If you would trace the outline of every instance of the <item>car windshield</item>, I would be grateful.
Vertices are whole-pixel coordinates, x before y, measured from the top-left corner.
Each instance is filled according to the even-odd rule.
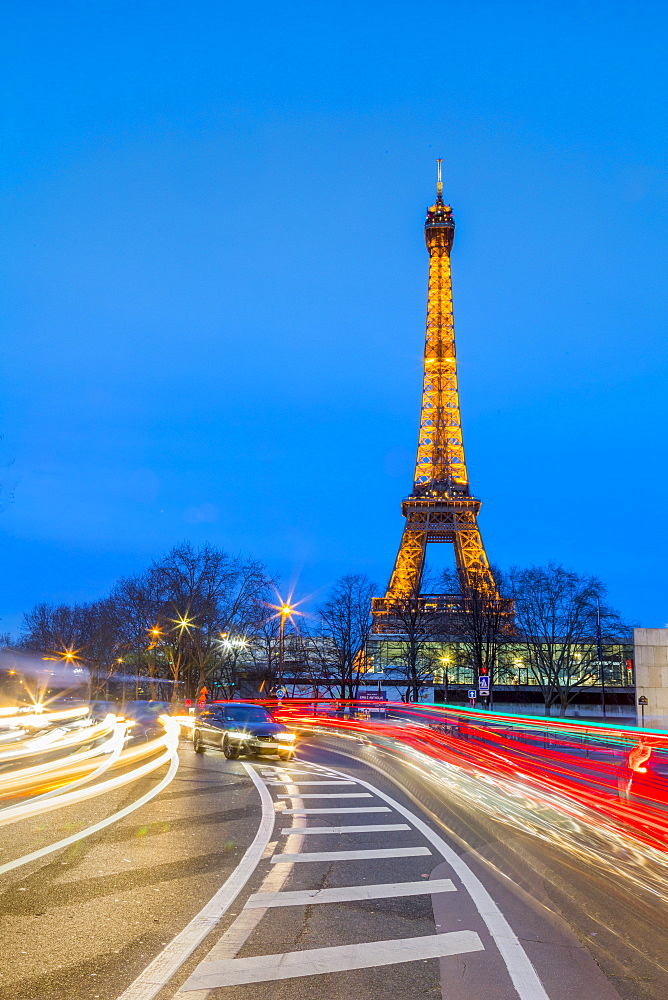
[[[273,720],[269,713],[262,708],[255,706],[226,706],[224,710],[225,721],[238,722],[272,722]]]

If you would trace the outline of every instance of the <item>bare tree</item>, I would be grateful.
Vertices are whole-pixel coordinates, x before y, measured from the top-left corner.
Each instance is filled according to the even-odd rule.
[[[82,619],[81,606],[55,605],[42,602],[38,604],[24,615],[24,619],[21,645],[25,648],[65,655],[67,651],[79,650],[85,640],[82,634]]]
[[[266,595],[271,581],[261,563],[230,556],[222,550],[207,546],[198,549],[186,544],[177,546],[142,573],[119,580],[107,599],[83,605],[38,605],[25,616],[23,646],[57,654],[73,651],[93,668],[94,683],[106,687],[114,675],[127,676],[128,665],[132,665],[136,693],[143,679],[149,681],[151,698],[156,696],[158,685],[170,686],[172,700],[198,692],[212,673],[217,670],[227,694],[233,687],[242,662],[250,658],[243,652],[252,634],[266,618]]]
[[[338,688],[337,696],[344,699],[357,697],[360,681],[360,675],[363,671],[365,649],[371,626],[371,598],[376,588],[365,575],[354,574],[341,577],[332,587],[325,601],[317,610],[321,635],[327,641],[325,645],[330,654],[327,659],[328,680],[333,688]]]
[[[254,631],[250,638],[249,647],[250,664],[247,671],[248,682],[257,693],[263,697],[269,697],[270,693],[277,685],[279,678],[279,622],[277,616],[273,615],[268,618],[264,617]]]
[[[126,677],[129,663],[135,671],[135,696],[139,689],[140,677],[144,671],[149,679],[151,697],[155,697],[155,679],[159,674],[155,652],[152,656],[149,651],[157,649],[154,629],[160,630],[162,607],[156,580],[150,571],[120,579],[109,596],[109,612],[117,638],[118,650],[117,664],[120,672]]]
[[[252,560],[243,561],[208,545],[196,550],[187,543],[174,548],[150,570],[156,580],[163,609],[163,619],[167,624],[165,644],[176,680],[184,680],[187,694],[192,695],[202,688],[210,674],[223,664],[230,687],[230,666],[236,671],[243,639],[259,625],[265,615],[265,598],[271,582],[264,565]]]
[[[518,639],[522,644],[529,668],[544,697],[546,715],[551,714],[552,705],[559,704],[561,717],[565,715],[568,706],[585,685],[590,685],[600,679],[599,673],[602,668],[598,648],[600,638],[607,642],[616,640],[628,630],[617,612],[606,603],[606,587],[598,577],[579,575],[551,562],[546,567],[534,566],[527,569],[512,568],[509,577],[510,591],[514,600]]]
[[[340,648],[336,640],[329,634],[322,635],[318,628],[309,631],[303,630],[298,634],[293,634],[292,641],[296,669],[293,675],[293,680],[310,690],[315,698],[326,697],[335,697],[340,689]],[[364,655],[362,651],[354,659],[354,669],[359,676],[364,666]]]
[[[40,603],[24,616],[23,634],[20,645],[24,648],[37,650],[50,656],[85,665],[89,671],[91,696],[98,697],[107,691],[108,681],[115,671],[115,657],[118,650],[118,642],[109,600],[103,599],[98,601],[70,606]]]
[[[403,697],[406,702],[418,702],[421,688],[432,678],[440,660],[442,641],[444,637],[444,623],[442,611],[425,596],[409,596],[397,599],[392,606],[392,638],[387,640],[389,667],[389,672],[399,679],[405,690]]]
[[[465,650],[474,673],[473,683],[477,688],[480,675],[489,677],[489,690],[488,707],[492,704],[494,683],[499,679],[499,653],[504,646],[516,639],[512,600],[508,598],[506,580],[500,569],[493,567],[493,574],[498,593],[490,593],[486,578],[479,581],[473,578],[470,588],[465,595],[461,595],[458,575],[453,571],[443,571],[441,582],[443,592],[458,595],[459,607],[452,613],[450,627],[453,636]]]

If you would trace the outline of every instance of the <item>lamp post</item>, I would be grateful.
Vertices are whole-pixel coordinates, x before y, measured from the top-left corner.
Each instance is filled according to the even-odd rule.
[[[279,621],[279,675],[281,686],[283,683],[284,654],[284,645],[285,625],[287,618],[289,618],[294,609],[289,604],[282,604],[280,608]]]
[[[597,639],[597,652],[599,664],[601,685],[602,711],[603,719],[606,719],[606,701],[605,682],[603,656],[601,628],[601,616],[600,601],[597,599],[597,629],[596,633]]]
[[[151,637],[151,641],[148,648],[153,651],[152,663],[149,663],[150,693],[150,699],[156,700],[156,691],[155,678],[157,667],[157,647],[159,638],[163,633],[157,624],[148,630]]]
[[[451,658],[448,654],[441,657],[441,662],[443,665],[443,684],[444,704],[447,704],[449,692],[448,666],[451,662]]]

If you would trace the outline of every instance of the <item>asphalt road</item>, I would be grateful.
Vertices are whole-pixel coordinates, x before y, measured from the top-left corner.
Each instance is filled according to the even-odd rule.
[[[217,751],[196,756],[184,742],[179,770],[171,786],[135,814],[61,852],[5,875],[0,903],[0,997],[15,1000],[187,1000],[246,1000],[270,993],[272,1000],[442,997],[446,1000],[616,1000],[663,1000],[668,994],[668,919],[664,903],[575,857],[446,798],[438,787],[387,752],[330,737],[302,742],[298,762],[226,760]],[[0,860],[86,826],[138,796],[144,785],[111,799],[50,814],[43,823],[19,824],[0,830]],[[230,875],[240,881],[236,898],[222,888]]]

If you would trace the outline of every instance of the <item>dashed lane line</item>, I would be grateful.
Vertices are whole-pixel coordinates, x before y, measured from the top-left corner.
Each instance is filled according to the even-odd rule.
[[[181,994],[193,990],[210,989],[251,983],[264,982],[411,962],[485,950],[478,935],[470,931],[456,931],[447,933],[411,938],[329,947],[289,953],[202,963],[181,988]]]
[[[325,889],[315,889],[300,891],[289,891],[270,893],[262,892],[251,895],[244,908],[308,905],[411,896],[457,891],[451,879],[435,879],[430,881],[391,883],[385,884],[351,886]]]
[[[270,859],[270,863],[277,864],[308,862],[352,861],[361,860],[424,856],[432,853],[428,848],[424,847],[403,848],[370,850],[351,850],[294,854],[277,854]]]

